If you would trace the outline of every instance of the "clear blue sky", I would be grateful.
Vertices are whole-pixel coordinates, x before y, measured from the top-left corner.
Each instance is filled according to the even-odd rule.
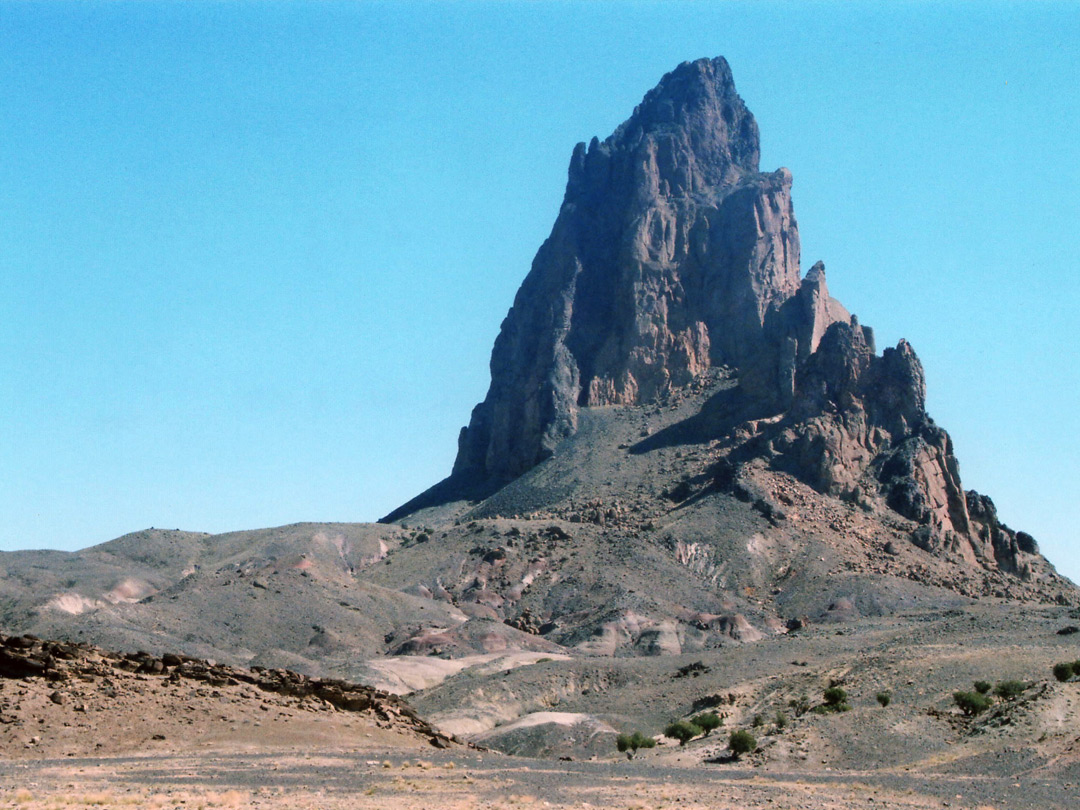
[[[791,168],[805,267],[823,258],[832,292],[877,331],[880,346],[909,338],[927,367],[930,413],[954,436],[965,485],[993,496],[1006,523],[1032,532],[1061,571],[1080,580],[1080,547],[1071,506],[1080,502],[1080,378],[1075,347],[1080,299],[1076,245],[1080,205],[1080,4],[579,2],[298,3],[0,2],[0,548],[80,548],[150,525],[216,532],[310,520],[372,521],[448,473],[459,429],[487,388],[490,344],[558,209],[574,142],[609,134],[664,72],[687,59],[724,54],[763,134],[763,169]]]

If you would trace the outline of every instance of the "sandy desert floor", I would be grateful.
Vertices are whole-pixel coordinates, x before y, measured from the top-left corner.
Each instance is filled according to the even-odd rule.
[[[611,754],[569,761],[516,757],[456,744],[442,751],[403,718],[337,709],[324,700],[277,694],[244,682],[220,684],[127,672],[95,651],[86,655],[104,674],[81,673],[56,682],[44,678],[0,679],[0,808],[47,810],[91,808],[344,810],[349,807],[436,810],[443,808],[711,808],[715,810],[850,810],[866,808],[967,808],[971,810],[1071,810],[1080,803],[1080,749],[1076,707],[1080,682],[1054,683],[1047,676],[1052,661],[1077,659],[1075,636],[1057,635],[1063,615],[974,611],[910,625],[906,647],[868,625],[856,637],[831,631],[778,642],[772,660],[769,643],[733,648],[708,660],[715,671],[703,674],[694,690],[710,692],[736,677],[727,667],[784,674],[782,663],[792,657],[821,662],[821,672],[804,676],[817,683],[844,661],[856,707],[844,715],[795,719],[784,735],[762,735],[762,750],[740,762],[708,760],[725,755],[722,734],[680,747],[668,741],[630,761]],[[1034,672],[1044,676],[996,720],[964,722],[949,712],[949,692],[983,673],[996,679]],[[672,662],[647,660],[625,663],[637,676],[618,690],[633,705],[642,706],[653,689],[683,688],[671,675]],[[880,683],[896,684],[894,703],[886,713],[871,698]],[[770,675],[777,689],[800,676]],[[932,737],[935,744],[909,751],[912,743]],[[746,712],[773,705],[766,695]],[[742,654],[764,657],[752,668]],[[882,643],[895,658],[879,660]]]
[[[373,749],[305,751],[295,749],[248,753],[152,754],[131,757],[0,761],[0,806],[31,810],[93,808],[157,808],[175,810],[252,807],[297,810],[343,810],[347,808],[392,808],[404,810],[507,808],[711,808],[715,810],[853,810],[857,808],[968,808],[1006,810],[1073,807],[1080,798],[1080,786],[1026,777],[917,776],[904,773],[862,772],[768,773],[732,765],[684,768],[625,761],[587,762],[547,762],[466,750],[422,751],[422,758]]]

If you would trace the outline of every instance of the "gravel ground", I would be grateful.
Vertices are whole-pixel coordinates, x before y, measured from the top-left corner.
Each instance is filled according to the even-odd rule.
[[[544,762],[462,750],[426,752],[422,759],[377,749],[361,751],[284,751],[249,754],[224,753],[195,756],[150,755],[141,757],[22,761],[0,760],[0,806],[43,810],[47,808],[115,807],[188,808],[246,807],[335,810],[339,808],[525,808],[536,807],[673,808],[835,810],[872,807],[903,808],[948,807],[1005,810],[1073,807],[1080,798],[1080,786],[1056,780],[955,775],[929,776],[882,772],[770,773],[730,765],[687,768],[661,767],[635,762]]]

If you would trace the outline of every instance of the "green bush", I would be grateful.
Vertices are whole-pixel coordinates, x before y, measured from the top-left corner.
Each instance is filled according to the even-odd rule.
[[[723,720],[719,715],[714,712],[708,712],[695,716],[690,722],[702,729],[705,735],[708,736],[710,732],[718,728],[723,724]]]
[[[694,723],[685,720],[681,720],[670,724],[664,729],[664,736],[678,740],[682,747],[690,740],[703,734],[703,730]]]
[[[775,717],[775,725],[778,731],[783,731],[787,726],[789,722],[787,715],[782,711],[778,711]]]
[[[989,682],[983,680],[979,680],[974,682],[974,690],[979,694],[984,695],[990,692],[991,686]]]
[[[883,708],[889,706],[891,702],[891,693],[887,691],[877,693],[876,698],[877,701]]]
[[[1070,680],[1074,672],[1074,667],[1072,663],[1058,663],[1053,666],[1053,676],[1060,682],[1064,682]]]
[[[1076,676],[1080,677],[1080,659],[1072,663],[1073,672]]]
[[[954,701],[961,710],[965,716],[971,717],[979,715],[991,707],[991,700],[984,695],[977,692],[958,691],[953,694]]]
[[[729,748],[733,757],[737,759],[743,754],[753,752],[757,746],[756,738],[749,732],[745,730],[737,730],[732,732],[729,738]]]
[[[994,690],[995,695],[1003,699],[1008,699],[1016,697],[1023,693],[1026,688],[1026,683],[1016,680],[999,681]]]
[[[760,714],[756,714],[752,721],[752,728],[760,728],[764,726],[765,722],[764,718]]]
[[[651,737],[642,734],[637,730],[632,735],[622,734],[618,735],[616,742],[617,748],[619,752],[628,753],[628,757],[632,758],[638,749],[649,749],[656,746],[656,741]]]
[[[847,694],[845,690],[838,686],[828,687],[824,692],[825,703],[829,706],[835,707],[846,702]]]
[[[824,705],[815,706],[811,711],[816,714],[827,714],[845,712],[850,710],[851,706],[846,702],[847,698],[847,694],[845,690],[838,686],[831,686],[824,691]]]

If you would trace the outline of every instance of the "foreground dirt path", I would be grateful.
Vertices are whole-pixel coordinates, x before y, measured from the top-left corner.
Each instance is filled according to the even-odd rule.
[[[424,752],[423,759],[371,750],[310,752],[234,753],[83,759],[0,761],[0,806],[34,810],[75,810],[79,808],[147,808],[167,810],[204,810],[245,807],[290,810],[342,810],[356,808],[393,808],[397,810],[563,808],[696,808],[716,810],[846,810],[858,808],[971,808],[975,810],[1014,810],[1074,807],[1080,797],[1078,787],[1049,780],[919,776],[883,773],[769,774],[752,769],[723,766],[690,769],[662,767],[625,762],[548,762],[466,751]]]

